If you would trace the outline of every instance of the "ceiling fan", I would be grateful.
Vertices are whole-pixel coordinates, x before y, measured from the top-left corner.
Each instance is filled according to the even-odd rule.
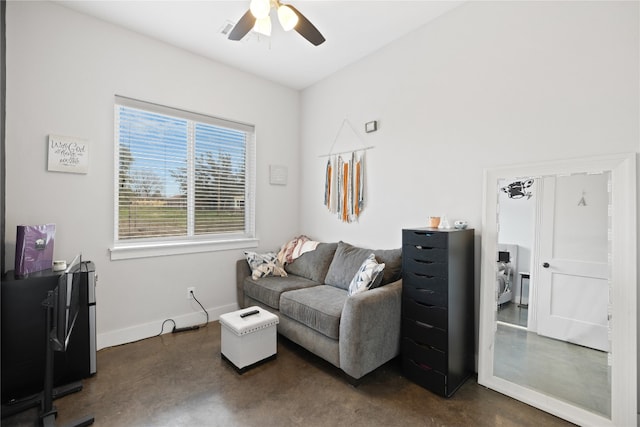
[[[249,9],[240,19],[230,32],[228,38],[236,41],[240,40],[253,29],[255,31],[265,35],[270,36],[271,32],[271,24],[270,13],[272,8],[276,8],[279,21],[285,31],[289,31],[293,29],[314,45],[318,46],[326,40],[316,27],[292,5],[283,4],[278,0],[251,0]]]

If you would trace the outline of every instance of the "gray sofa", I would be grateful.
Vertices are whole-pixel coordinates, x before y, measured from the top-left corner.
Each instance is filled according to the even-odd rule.
[[[357,380],[398,355],[400,346],[401,300],[402,283],[401,278],[401,250],[371,250],[355,247],[344,242],[334,243],[320,243],[314,251],[305,253],[285,266],[288,277],[270,276],[253,280],[248,263],[244,260],[238,260],[236,267],[238,299],[240,307],[259,306],[279,316],[277,332],[341,369],[353,380]],[[348,286],[362,263],[372,252],[376,254],[376,261],[386,263],[381,280],[377,280],[372,289],[348,297]]]

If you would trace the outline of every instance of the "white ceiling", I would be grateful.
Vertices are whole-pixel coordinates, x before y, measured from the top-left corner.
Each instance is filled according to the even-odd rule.
[[[56,2],[69,8],[134,31],[295,89],[303,89],[416,29],[462,3],[461,1],[396,1],[369,1],[291,0],[283,2],[293,4],[326,37],[326,42],[316,48],[294,31],[285,34],[277,21],[277,14],[272,10],[273,28],[271,38],[251,32],[242,41],[233,42],[220,32],[229,23],[234,24],[248,10],[249,0],[220,1],[216,0],[180,1],[143,0],[139,1],[97,1],[59,0]]]

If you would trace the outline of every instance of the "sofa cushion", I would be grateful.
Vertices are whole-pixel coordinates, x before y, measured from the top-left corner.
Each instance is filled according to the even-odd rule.
[[[325,284],[347,290],[351,281],[354,277],[365,259],[373,252],[377,261],[386,264],[379,287],[399,280],[401,276],[401,249],[374,250],[355,247],[347,243],[340,241],[338,245],[324,282]]]
[[[280,313],[301,323],[332,339],[339,339],[340,319],[344,304],[348,296],[346,291],[335,287],[324,285],[311,288],[301,289],[284,293],[280,297]]]
[[[299,276],[292,275],[287,277],[263,277],[259,279],[254,279],[251,277],[247,277],[244,282],[244,293],[251,298],[277,310],[279,309],[280,297],[282,293],[287,291],[311,287],[321,285],[318,283]]]
[[[318,243],[316,249],[301,255],[291,263],[285,265],[285,269],[288,273],[300,276],[320,283],[324,282],[326,275],[338,245],[337,243]]]

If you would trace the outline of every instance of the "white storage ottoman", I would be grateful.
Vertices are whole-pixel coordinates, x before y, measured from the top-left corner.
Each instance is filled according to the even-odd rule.
[[[276,326],[279,322],[278,316],[256,306],[220,315],[221,333],[221,356],[233,364],[241,374],[253,365],[271,358],[275,358],[277,350],[277,341]],[[257,311],[257,313],[242,317],[243,314],[251,313]]]

